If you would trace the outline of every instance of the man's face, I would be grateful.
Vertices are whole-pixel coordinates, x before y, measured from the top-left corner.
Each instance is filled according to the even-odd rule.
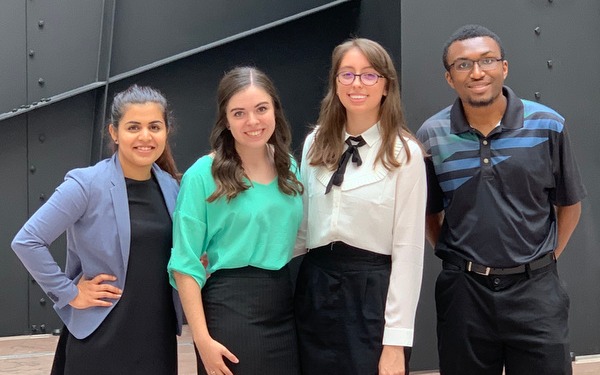
[[[477,37],[453,42],[448,48],[447,63],[450,65],[455,64],[445,73],[445,77],[449,85],[456,91],[464,106],[477,107],[484,107],[492,105],[502,94],[502,87],[505,79],[508,73],[508,62],[504,60],[498,62],[482,68],[479,63],[475,63],[470,70],[464,71],[460,71],[455,63],[457,60],[464,59],[474,61],[478,61],[485,58],[492,59],[501,59],[501,54],[500,47],[491,37]]]

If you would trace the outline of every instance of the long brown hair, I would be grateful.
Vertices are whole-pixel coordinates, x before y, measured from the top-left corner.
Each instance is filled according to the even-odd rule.
[[[347,119],[346,109],[340,101],[336,93],[336,83],[338,70],[342,59],[349,50],[355,48],[361,51],[375,70],[385,77],[387,96],[383,96],[381,102],[379,110],[379,120],[382,137],[382,144],[374,162],[381,162],[388,171],[401,165],[396,159],[395,150],[396,138],[399,137],[407,155],[407,161],[410,161],[411,154],[405,138],[416,139],[406,125],[401,102],[398,76],[390,55],[379,43],[363,38],[354,38],[346,41],[335,48],[332,53],[332,62],[329,74],[329,85],[328,90],[322,102],[314,142],[308,154],[310,165],[317,166],[324,166],[332,170],[336,168],[342,153],[344,141],[341,136]]]
[[[275,122],[275,129],[267,144],[273,145],[275,166],[278,177],[278,188],[287,195],[303,194],[303,187],[291,170],[291,155],[290,151],[291,137],[290,127],[284,115],[280,99],[274,85],[267,75],[254,67],[237,67],[225,74],[219,84],[217,91],[217,119],[210,136],[210,141],[214,156],[211,171],[216,184],[216,189],[206,201],[211,202],[222,196],[226,197],[228,201],[234,198],[241,192],[251,187],[242,179],[246,176],[242,165],[242,161],[235,147],[235,141],[228,127],[226,110],[231,97],[250,86],[261,88],[271,97],[274,106]]]
[[[167,130],[167,140],[164,151],[155,162],[160,168],[168,173],[179,182],[181,178],[181,174],[178,170],[172,154],[169,142],[169,136],[173,131],[173,121],[166,98],[160,91],[148,86],[139,86],[135,84],[125,90],[116,94],[111,105],[110,120],[109,126],[112,125],[114,129],[118,128],[119,124],[129,105],[134,104],[142,104],[150,102],[155,103],[161,106],[164,120]],[[118,146],[111,137],[109,137],[111,144],[111,148],[113,153],[118,150]]]

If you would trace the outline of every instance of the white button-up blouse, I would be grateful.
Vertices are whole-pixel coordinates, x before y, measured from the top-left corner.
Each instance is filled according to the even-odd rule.
[[[305,254],[306,250],[326,245],[335,241],[342,241],[355,247],[386,255],[391,255],[392,267],[385,312],[384,345],[412,346],[416,308],[421,288],[425,234],[425,212],[427,191],[425,166],[421,149],[415,141],[407,139],[412,158],[408,163],[402,142],[397,138],[395,153],[401,167],[388,171],[381,163],[373,164],[381,144],[380,125],[376,124],[361,134],[367,144],[358,149],[363,162],[360,167],[349,161],[342,186],[333,186],[331,191],[325,196],[325,188],[334,172],[324,167],[309,166],[307,154],[314,141],[315,131],[308,135],[304,143],[301,168],[302,181],[305,187],[304,202],[304,219],[295,248],[295,255]],[[344,133],[344,140],[350,135]]]

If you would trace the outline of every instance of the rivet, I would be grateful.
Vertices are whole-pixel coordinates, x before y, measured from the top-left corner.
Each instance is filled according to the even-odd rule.
[[[20,109],[17,108],[14,108],[10,111],[15,112],[16,112]]]
[[[541,93],[539,92],[535,92],[534,94],[535,98],[539,100],[541,97]]]
[[[28,53],[29,56],[32,57],[35,55],[35,51],[31,49],[30,49]]]
[[[35,101],[31,103],[33,104],[31,105],[35,106],[40,103],[36,102],[38,101]]]
[[[552,68],[553,66],[553,61],[551,60],[547,60],[547,66],[548,68]]]
[[[540,35],[541,33],[541,29],[539,26],[535,28],[534,31],[536,35]]]
[[[42,306],[46,304],[46,300],[43,298],[41,298],[39,302]],[[39,327],[43,330],[45,330],[45,324],[44,326],[43,324]]]
[[[33,165],[31,165],[29,169],[31,173],[35,173],[36,169],[37,168]]]
[[[43,20],[39,20],[38,22],[38,26],[39,28],[43,28],[45,23],[44,22]]]
[[[39,86],[43,86],[45,83],[44,79],[43,78],[39,78],[38,81]]]
[[[44,193],[41,193],[39,197],[39,200],[43,202],[44,201],[46,200],[46,197]]]
[[[46,139],[46,138],[45,134],[40,134],[38,138],[41,143],[43,143]]]

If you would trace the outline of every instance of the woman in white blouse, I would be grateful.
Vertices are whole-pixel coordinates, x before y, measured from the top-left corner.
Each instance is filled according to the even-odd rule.
[[[299,271],[295,300],[295,311],[297,322],[302,370],[304,374],[408,374],[408,359],[413,340],[415,313],[421,286],[423,261],[426,190],[426,174],[421,148],[405,124],[400,98],[398,77],[390,56],[382,46],[370,39],[350,39],[333,50],[328,92],[322,102],[318,125],[307,137],[304,145],[301,169],[302,180],[306,188],[304,200],[305,217],[296,248],[296,255],[306,253]]]

